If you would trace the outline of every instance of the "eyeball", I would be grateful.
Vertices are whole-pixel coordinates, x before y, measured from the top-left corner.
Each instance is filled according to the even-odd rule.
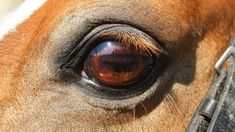
[[[130,85],[135,84],[143,80],[151,71],[152,70],[154,61],[152,56],[150,52],[143,50],[145,49],[139,49],[131,45],[123,43],[112,41],[107,41],[101,43],[94,48],[88,55],[85,61],[84,66],[84,71],[88,77],[89,77],[95,80],[104,85],[122,88],[122,86],[126,86]]]

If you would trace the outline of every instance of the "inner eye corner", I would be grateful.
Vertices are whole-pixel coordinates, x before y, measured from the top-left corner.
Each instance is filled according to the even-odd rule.
[[[123,26],[114,26],[114,27],[103,29],[85,38],[87,40],[79,42],[80,48],[75,50],[78,55],[71,59],[72,60],[69,64],[69,66],[81,79],[74,83],[77,84],[82,92],[87,93],[94,98],[109,101],[115,100],[120,103],[116,105],[121,107],[122,101],[139,97],[145,92],[150,89],[160,75],[164,66],[159,60],[159,64],[156,65],[156,61],[158,61],[164,53],[162,49],[155,40],[146,34],[139,30],[131,27]],[[93,100],[95,105],[100,103]],[[107,108],[112,105],[106,105],[103,106]],[[88,102],[89,103],[94,104],[94,103]]]

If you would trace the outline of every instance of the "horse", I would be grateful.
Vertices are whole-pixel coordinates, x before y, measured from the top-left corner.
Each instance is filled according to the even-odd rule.
[[[228,46],[231,38],[235,31],[235,0],[219,0],[215,1],[207,0],[150,0],[146,1],[126,0],[115,1],[111,0],[59,0],[47,0],[34,11],[5,34],[0,41],[0,131],[113,131],[185,131],[196,109],[208,90],[212,78],[215,73],[214,65]]]

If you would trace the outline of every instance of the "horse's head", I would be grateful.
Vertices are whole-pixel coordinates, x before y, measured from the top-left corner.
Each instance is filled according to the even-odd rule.
[[[53,130],[80,130],[103,131],[107,130],[122,131],[138,131],[142,130],[157,131],[183,131],[187,126],[195,110],[207,91],[214,72],[214,64],[226,48],[231,37],[235,30],[235,0],[219,0],[215,1],[207,0],[149,0],[145,1],[127,0],[116,1],[112,0],[63,0],[59,1],[49,0],[14,30],[6,35],[0,42],[0,127],[4,130],[14,129]]]

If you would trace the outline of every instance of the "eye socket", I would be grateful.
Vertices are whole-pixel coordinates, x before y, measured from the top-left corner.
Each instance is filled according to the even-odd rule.
[[[126,86],[131,85],[143,80],[151,71],[152,70],[154,61],[152,55],[147,51],[143,49],[139,49],[135,46],[123,43],[111,41],[105,41],[107,42],[103,42],[94,48],[89,54],[84,64],[84,73],[88,76],[92,78],[105,85],[121,88],[123,87],[121,86]]]
[[[168,58],[166,52],[161,47],[158,42],[147,34],[135,28],[121,24],[109,24],[107,25],[98,26],[89,33],[78,44],[75,40],[75,46],[58,58],[61,63],[62,60],[60,75],[62,79],[75,84],[75,88],[80,91],[79,93],[86,102],[94,106],[106,109],[131,109],[146,99],[150,98],[160,91],[159,87],[163,79],[161,76],[168,64]]]

